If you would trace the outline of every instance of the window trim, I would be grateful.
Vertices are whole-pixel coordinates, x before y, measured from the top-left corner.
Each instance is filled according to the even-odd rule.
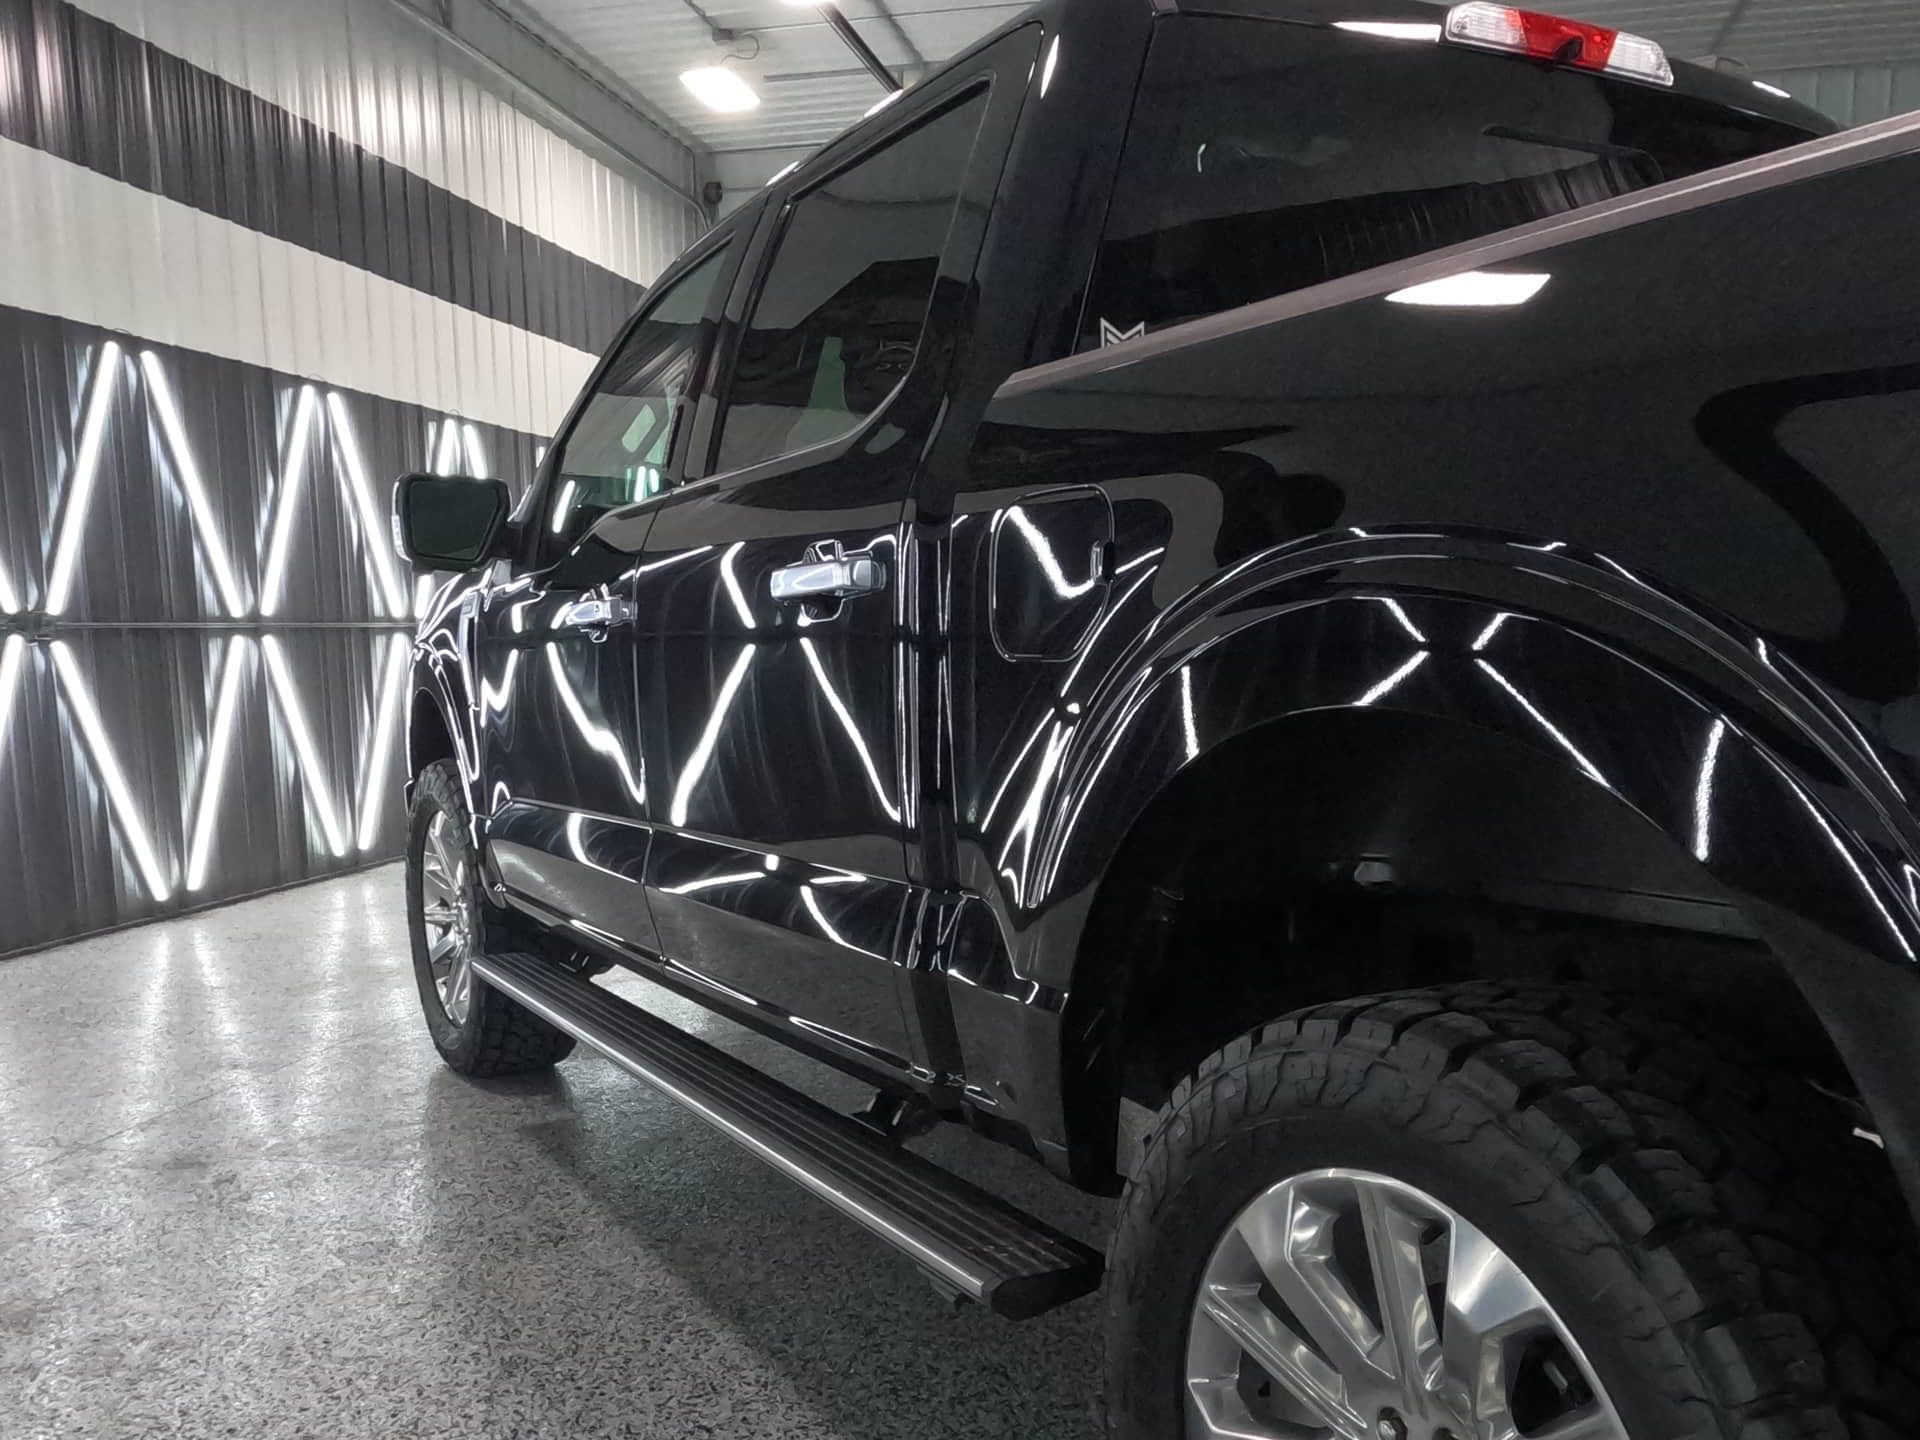
[[[732,265],[724,261],[702,317],[706,333],[694,364],[695,383],[690,398],[697,407],[712,387],[708,367],[716,352],[718,322],[739,276],[739,268],[761,218],[751,205],[698,239],[661,274],[596,362],[551,439],[526,498],[525,507],[516,517],[522,532],[515,568],[527,573],[542,573],[560,563],[566,555],[548,553],[546,527],[538,518],[547,512],[562,457],[604,377],[633,335],[682,281],[717,255],[734,251]],[[673,442],[665,469],[674,474],[676,460],[686,462],[692,425],[684,422]],[[662,497],[656,496],[633,505],[650,504]],[[670,486],[661,495],[674,493]]]
[[[959,74],[932,96],[921,96],[915,108],[889,107],[888,122],[817,176],[807,176],[770,208],[731,289],[741,298],[737,320],[729,311],[720,341],[714,349],[714,374],[702,397],[714,406],[699,475],[693,473],[693,457],[688,456],[687,477],[671,494],[730,477],[757,477],[767,471],[804,470],[853,448],[895,408],[901,395],[923,374],[925,345],[918,342],[912,365],[877,407],[841,435],[725,470],[717,468],[732,393],[741,340],[760,304],[799,203],[885,149],[975,99],[984,97],[985,103],[938,258],[942,274],[949,259],[958,210],[975,169],[981,140],[987,136],[1000,75],[993,65],[986,66]],[[933,299],[931,295],[920,342],[931,326]]]

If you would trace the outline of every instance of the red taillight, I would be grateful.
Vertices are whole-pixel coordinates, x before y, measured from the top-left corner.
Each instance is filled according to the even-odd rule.
[[[1674,84],[1673,72],[1662,47],[1644,37],[1529,10],[1477,0],[1451,8],[1443,30],[1448,40],[1599,72],[1615,74],[1666,85]]]

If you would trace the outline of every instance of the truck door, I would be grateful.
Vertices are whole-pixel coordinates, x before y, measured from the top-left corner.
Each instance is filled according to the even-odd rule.
[[[661,491],[674,473],[700,372],[737,255],[725,236],[717,238],[675,278],[669,277],[599,370],[553,450],[524,522],[531,530],[519,570],[474,598],[481,684],[474,700],[480,719],[489,854],[496,873],[516,903],[648,952],[658,944],[643,892],[648,797],[638,704],[639,641],[632,619],[631,575],[651,516],[642,502]]]
[[[1037,28],[1005,38],[969,66],[898,103],[895,123],[775,199],[728,311],[733,332],[720,383],[694,434],[711,458],[710,473],[660,500],[637,574],[636,606],[651,644],[646,729],[655,831],[647,887],[667,962],[716,998],[855,1068],[904,1073],[915,1050],[899,999],[902,928],[916,897],[903,842],[900,532],[920,458],[939,421],[952,344],[964,322],[982,229],[1036,44]]]

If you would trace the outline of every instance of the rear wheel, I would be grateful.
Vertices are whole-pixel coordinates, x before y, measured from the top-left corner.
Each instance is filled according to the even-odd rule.
[[[1108,1287],[1109,1420],[1115,1436],[1328,1440],[1894,1440],[1920,1411],[1920,1277],[1910,1219],[1884,1159],[1825,1098],[1693,1021],[1584,990],[1468,986],[1327,1007],[1267,1026],[1212,1057],[1174,1093],[1121,1209]]]
[[[409,838],[407,881],[409,926],[416,978],[429,1031],[442,1058],[458,1073],[479,1077],[507,1075],[548,1068],[572,1052],[574,1040],[525,1007],[492,989],[473,975],[472,960],[486,951],[495,916],[483,892],[464,794],[453,762],[445,761],[427,767],[417,780]]]

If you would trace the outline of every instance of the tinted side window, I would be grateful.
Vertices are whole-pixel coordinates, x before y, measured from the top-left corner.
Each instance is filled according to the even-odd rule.
[[[987,100],[984,90],[910,132],[796,201],[742,337],[721,432],[718,470],[731,471],[842,436],[880,407],[907,374],[917,353],[945,245]]]
[[[1081,335],[1083,349],[1231,308],[1473,239],[1807,139],[1791,127],[1730,112],[1663,89],[1422,41],[1397,40],[1265,20],[1175,16],[1158,22]]]
[[[668,469],[676,429],[694,398],[690,393],[703,347],[705,316],[724,267],[724,247],[662,293],[625,337],[567,437],[556,471],[546,521],[550,552],[569,547],[602,513],[656,495],[672,481]]]

